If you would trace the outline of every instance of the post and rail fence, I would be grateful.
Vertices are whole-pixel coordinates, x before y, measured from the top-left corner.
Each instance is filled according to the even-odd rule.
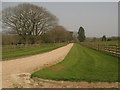
[[[85,43],[81,43],[81,45],[94,49],[100,51],[111,54],[112,55],[120,57],[120,49],[119,45],[115,45],[109,44],[110,45],[106,44],[99,44]]]

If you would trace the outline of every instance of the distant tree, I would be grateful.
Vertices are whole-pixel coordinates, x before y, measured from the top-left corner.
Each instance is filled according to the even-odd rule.
[[[36,5],[29,4],[23,3],[25,4],[19,4],[18,6],[6,8],[7,9],[3,9],[2,17],[2,22],[5,27],[7,27],[11,28],[11,30],[17,34],[21,37],[22,37],[25,42],[28,43],[29,43],[29,41],[33,43],[35,43],[38,38],[43,34],[47,32],[47,31],[53,29],[57,24],[57,20],[58,22],[57,18],[45,9],[41,7],[36,6]]]
[[[112,41],[112,39],[110,38],[108,38],[107,41]]]
[[[11,35],[7,34],[9,35],[5,34],[2,33],[2,44],[4,45],[8,45],[13,44],[11,45],[15,44],[14,45],[18,43],[20,43],[21,39],[18,35]]]
[[[114,41],[120,40],[120,37],[116,36],[112,36],[111,38],[113,42]]]
[[[106,41],[107,39],[105,35],[102,37],[102,41]]]
[[[78,33],[78,38],[80,42],[83,42],[85,39],[85,32],[83,27],[80,27]]]
[[[69,31],[68,36],[68,41],[72,41],[73,39],[73,32],[71,31]]]
[[[93,42],[97,41],[97,38],[95,37],[94,36],[92,40]]]
[[[42,34],[42,38],[41,36],[43,42],[48,43],[52,42],[53,43],[57,43],[71,41],[73,39],[72,35],[73,33],[68,31],[62,26],[56,26],[55,28],[49,31],[43,35]]]

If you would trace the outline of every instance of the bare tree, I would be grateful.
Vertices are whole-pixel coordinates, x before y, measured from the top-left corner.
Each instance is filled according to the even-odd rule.
[[[56,26],[56,27],[45,34],[42,38],[43,41],[48,42],[58,43],[59,41],[59,43],[62,42],[67,42],[72,40],[72,32],[68,31],[62,26]]]
[[[12,31],[16,33],[25,40],[25,41],[27,44],[29,40],[33,42],[34,43],[39,37],[40,36],[53,28],[57,25],[57,20],[58,22],[57,18],[45,9],[41,7],[35,6],[37,5],[28,4],[24,3],[26,4],[19,4],[18,6],[12,7],[10,9],[10,7],[3,10],[2,18],[3,16],[2,21],[4,26],[11,29]]]
[[[56,27],[52,30],[51,31],[52,35],[53,33],[54,42],[63,42],[67,41],[69,32],[63,27],[62,26],[58,26]]]

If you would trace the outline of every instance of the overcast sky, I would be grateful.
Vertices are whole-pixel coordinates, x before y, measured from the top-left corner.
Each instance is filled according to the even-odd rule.
[[[30,2],[33,4],[44,7],[45,8],[53,14],[59,19],[59,24],[63,26],[68,30],[73,31],[78,31],[79,27],[82,26],[85,30],[87,38],[88,37],[100,37],[104,35],[108,36],[117,36],[118,34],[118,3],[116,2],[40,2],[34,3],[36,2]],[[19,2],[6,2],[2,3],[2,8],[11,7],[20,4]]]

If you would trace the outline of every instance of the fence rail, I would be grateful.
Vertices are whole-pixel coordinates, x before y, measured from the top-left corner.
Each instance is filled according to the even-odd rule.
[[[103,52],[108,53],[112,55],[114,55],[120,57],[120,49],[119,45],[115,45],[101,44],[97,44],[85,43],[81,43],[81,45],[91,48],[98,50]]]

